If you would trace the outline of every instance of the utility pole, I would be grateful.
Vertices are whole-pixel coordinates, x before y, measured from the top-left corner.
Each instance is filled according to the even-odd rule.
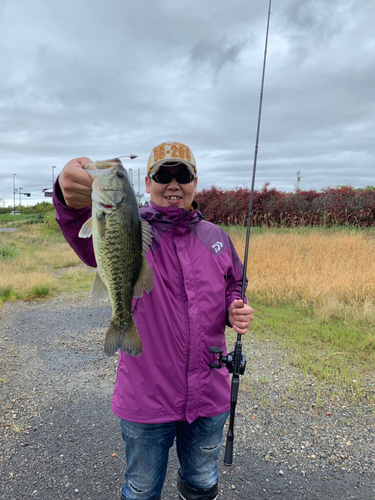
[[[300,182],[302,178],[301,175],[301,171],[297,171],[297,186],[296,190],[298,194],[300,190]]]
[[[15,185],[15,176],[18,174],[13,174],[13,196],[14,212],[15,215],[15,192],[16,194]]]

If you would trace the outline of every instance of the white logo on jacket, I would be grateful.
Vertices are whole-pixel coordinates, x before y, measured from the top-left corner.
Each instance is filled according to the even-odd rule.
[[[222,247],[223,249],[223,243],[218,241],[219,242],[216,242],[213,246],[212,244],[212,248],[216,249],[215,250],[215,254],[216,253],[221,250]]]

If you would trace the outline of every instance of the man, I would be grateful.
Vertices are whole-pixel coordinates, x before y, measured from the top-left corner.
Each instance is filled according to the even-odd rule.
[[[169,450],[175,439],[180,466],[178,477],[179,498],[187,500],[212,500],[217,498],[218,488],[217,462],[222,444],[223,430],[230,408],[230,384],[227,369],[215,370],[208,366],[216,357],[209,352],[211,346],[220,347],[225,353],[225,326],[230,325],[239,334],[245,334],[253,319],[253,309],[241,301],[242,264],[227,233],[203,219],[194,200],[198,180],[196,162],[190,148],[178,142],[165,142],[152,150],[147,167],[146,190],[150,195],[150,203],[141,208],[141,217],[151,225],[153,240],[146,257],[154,275],[154,286],[150,293],[133,300],[133,314],[142,341],[143,351],[140,357],[132,357],[120,350],[117,375],[111,409],[119,417],[126,448],[126,460],[125,483],[122,490],[122,500],[156,500],[160,498],[166,474]],[[57,220],[67,240],[83,261],[92,266],[96,266],[91,240],[83,240],[78,237],[79,230],[91,213],[91,178],[82,167],[92,160],[88,158],[78,158],[67,163],[57,181],[54,196]]]

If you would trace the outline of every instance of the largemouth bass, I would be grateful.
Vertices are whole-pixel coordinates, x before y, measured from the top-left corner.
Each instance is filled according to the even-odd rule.
[[[144,289],[148,294],[153,287],[154,281],[152,271],[144,256],[151,242],[151,231],[148,223],[141,221],[137,200],[126,171],[119,159],[92,162],[84,167],[93,179],[92,188],[92,217],[85,222],[80,231],[79,236],[85,238],[92,236],[95,255],[97,263],[97,271],[91,290],[92,297],[102,300],[110,300],[112,307],[112,318],[106,334],[104,350],[107,355],[113,355],[119,348],[132,356],[139,356],[142,352],[142,343],[132,313],[132,297],[141,297]]]

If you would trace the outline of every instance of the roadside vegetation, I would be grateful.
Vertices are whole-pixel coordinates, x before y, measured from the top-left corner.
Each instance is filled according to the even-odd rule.
[[[340,390],[353,397],[375,398],[373,383],[375,368],[375,227],[365,230],[349,228],[316,228],[272,229],[252,228],[251,233],[247,274],[249,282],[247,293],[248,300],[256,311],[253,330],[266,339],[277,338],[289,351],[292,363],[306,373],[329,385],[340,386]],[[232,239],[241,258],[244,256],[246,227],[233,226],[226,228]]]
[[[0,232],[0,301],[9,300],[35,300],[49,297],[62,292],[68,292],[75,293],[89,290],[93,277],[88,268],[82,264],[80,260],[66,242],[56,222],[54,212],[44,215],[44,222],[31,225],[23,225],[13,232]]]
[[[46,215],[51,214],[54,210],[53,203],[45,201],[31,206],[16,206],[15,208],[17,212],[21,212],[13,215],[14,210],[14,206],[1,206],[1,199],[0,201],[0,227],[4,228],[19,227],[26,225],[38,223],[42,223]]]
[[[284,192],[271,187],[266,183],[261,190],[254,190],[252,220],[254,225],[265,227],[314,227],[321,226],[325,227],[340,226],[369,228],[374,226],[375,218],[375,186],[368,186],[363,189],[356,189],[350,186],[344,186],[333,188],[328,188],[318,191],[314,190],[304,191],[297,187],[295,192]],[[240,188],[225,190],[213,186],[198,192],[196,198],[201,211],[205,214],[206,219],[217,224],[234,224],[246,226],[250,195],[250,190],[246,188]]]
[[[245,337],[250,340],[252,334],[266,339],[277,339],[289,353],[290,362],[312,378],[321,388],[328,387],[336,393],[342,392],[346,397],[375,399],[373,383],[375,360],[375,228],[324,227],[277,228],[255,228],[251,229],[248,269],[248,302],[256,309],[252,331]],[[93,279],[92,269],[84,266],[65,241],[55,220],[53,211],[43,215],[43,222],[19,227],[16,231],[0,233],[0,301],[15,300],[41,300],[63,293],[88,295]],[[244,253],[246,228],[238,225],[226,227],[242,260]],[[234,345],[235,335],[228,331],[228,349]],[[250,343],[246,348],[250,373],[251,369]]]

